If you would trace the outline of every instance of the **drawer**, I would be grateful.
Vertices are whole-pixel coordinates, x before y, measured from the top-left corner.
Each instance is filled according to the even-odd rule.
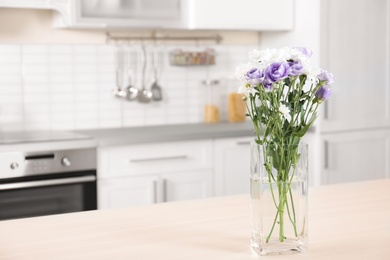
[[[170,172],[187,171],[212,168],[212,140],[202,140],[200,141],[170,142],[114,147],[99,148],[98,157],[98,176],[101,178],[106,178],[124,176],[143,174],[158,174]]]

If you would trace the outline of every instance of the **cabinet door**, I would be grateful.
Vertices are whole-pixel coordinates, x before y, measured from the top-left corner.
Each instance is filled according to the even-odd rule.
[[[102,0],[98,1],[84,0],[79,1],[75,1],[72,10],[74,11],[75,25],[83,26],[106,27],[150,28],[159,28],[163,27],[174,28],[184,28],[186,24],[184,14],[186,14],[186,4],[181,0],[160,0],[156,1],[152,0]]]
[[[116,178],[110,179],[98,180],[98,208],[100,209],[117,208],[152,204],[157,202],[158,198],[157,186],[158,186],[158,176],[142,176],[140,177],[136,177]]]
[[[3,8],[20,8],[43,9],[51,9],[52,5],[52,3],[50,3],[55,1],[37,0],[22,0],[16,1],[4,0],[0,0],[0,7]]]
[[[384,178],[389,176],[389,143],[390,131],[365,131],[363,132],[346,133],[336,134],[322,135],[323,164],[322,179],[324,184],[340,183],[366,180]]]
[[[216,195],[231,195],[236,194],[249,193],[250,185],[249,187],[250,169],[250,141],[254,139],[254,137],[245,137],[243,138],[233,138],[215,139],[215,146],[215,187]]]
[[[98,157],[99,155],[98,172],[99,178],[126,177],[125,176],[145,174],[158,174],[176,172],[183,172],[197,170],[212,169],[212,140],[198,140],[196,141],[167,142],[148,144],[139,144],[124,146],[99,148]]]
[[[389,9],[387,0],[323,0],[321,8],[322,14],[321,66],[332,72],[335,78],[332,97],[325,103],[321,128],[322,132],[351,129],[358,129],[382,126],[389,126],[389,102],[390,98],[389,85],[389,29],[388,25]]]
[[[190,18],[189,23],[190,29],[230,29],[253,30],[289,30],[293,28],[293,9],[294,1],[288,0],[275,0],[271,1],[267,0],[243,0],[237,1],[215,0],[211,1],[207,0],[189,0],[189,6]]]
[[[211,170],[204,170],[202,171],[182,172],[166,174],[161,175],[162,194],[161,196],[163,202],[178,201],[194,199],[198,199],[210,197],[213,195],[212,188],[213,175]]]

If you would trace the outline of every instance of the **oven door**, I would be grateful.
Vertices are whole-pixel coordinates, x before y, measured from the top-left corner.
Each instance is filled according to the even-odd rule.
[[[0,220],[12,219],[47,215],[92,210],[97,209],[96,180],[96,171],[77,172],[45,175],[15,178],[3,180],[0,181]]]

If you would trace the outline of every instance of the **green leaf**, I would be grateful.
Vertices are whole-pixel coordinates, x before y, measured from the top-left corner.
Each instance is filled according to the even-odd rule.
[[[310,119],[307,125],[300,129],[296,134],[296,136],[301,137],[303,137],[309,129],[313,124],[317,117],[315,114],[313,114]]]

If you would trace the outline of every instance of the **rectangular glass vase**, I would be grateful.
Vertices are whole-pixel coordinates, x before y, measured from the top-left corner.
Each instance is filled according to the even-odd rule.
[[[251,148],[251,247],[258,255],[277,254],[303,253],[307,251],[307,233],[308,229],[307,220],[307,171],[308,167],[307,144],[300,143],[296,148],[277,148],[276,151],[285,156],[284,160],[291,163],[280,163],[276,170],[274,160],[276,159],[281,160],[280,156],[270,156],[272,153],[257,143],[253,142]]]

